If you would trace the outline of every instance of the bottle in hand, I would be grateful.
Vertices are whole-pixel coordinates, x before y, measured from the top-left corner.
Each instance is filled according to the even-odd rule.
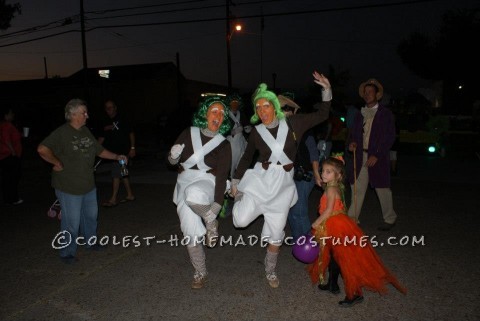
[[[129,175],[127,166],[125,162],[126,161],[122,159],[118,161],[120,162],[119,163],[121,167],[120,172],[122,177],[127,177]]]

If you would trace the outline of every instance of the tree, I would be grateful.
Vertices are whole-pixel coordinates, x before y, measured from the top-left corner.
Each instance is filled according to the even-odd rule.
[[[480,62],[480,48],[476,44],[480,38],[480,9],[473,9],[451,10],[444,13],[438,36],[432,37],[419,33],[413,33],[406,39],[402,40],[397,48],[397,52],[403,61],[412,72],[425,79],[442,81],[444,85],[444,103],[458,106],[462,105],[467,113],[476,95],[478,99],[479,80],[478,73]],[[458,90],[461,84],[463,93]]]
[[[426,35],[419,33],[413,33],[406,39],[402,40],[396,50],[407,67],[423,79],[442,80],[450,78],[464,78],[468,74],[473,77],[474,70],[473,66],[478,66],[478,58],[480,55],[480,51],[475,44],[480,38],[480,9],[449,11],[444,15],[438,36],[434,40]]]
[[[21,5],[18,3],[10,4],[6,4],[6,0],[0,0],[0,30],[6,30],[11,27],[10,21],[14,18],[16,14],[21,14]]]

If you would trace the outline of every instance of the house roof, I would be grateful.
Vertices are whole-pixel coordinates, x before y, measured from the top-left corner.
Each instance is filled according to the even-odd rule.
[[[121,80],[144,79],[157,79],[174,78],[177,74],[177,68],[173,62],[166,62],[164,63],[138,64],[134,65],[108,66],[103,66],[87,69],[87,75],[89,82],[101,79],[99,76],[99,70],[109,70],[109,79],[113,81]],[[73,80],[83,80],[85,70],[81,69],[67,78]],[[180,74],[180,78],[184,79],[183,75]]]

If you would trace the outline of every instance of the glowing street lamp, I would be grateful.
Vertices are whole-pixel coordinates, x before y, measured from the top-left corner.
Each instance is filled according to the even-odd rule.
[[[231,61],[231,57],[230,42],[233,35],[234,31],[240,32],[242,29],[242,25],[237,23],[234,27],[233,31],[231,30],[230,21],[230,16],[229,14],[229,19],[227,19],[227,35],[226,39],[227,51],[227,58],[228,88],[231,89],[232,87],[232,82]]]
[[[231,20],[232,22],[232,15],[230,11],[230,4],[231,0],[226,0],[226,36],[227,58],[227,70],[228,84],[228,88],[231,89],[232,87],[231,61],[230,41],[233,34]],[[242,30],[242,26],[240,24],[236,23],[233,30],[236,31],[240,31]]]

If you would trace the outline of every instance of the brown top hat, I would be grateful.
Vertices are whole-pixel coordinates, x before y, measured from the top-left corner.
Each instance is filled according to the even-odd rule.
[[[278,95],[277,97],[279,101],[280,105],[281,109],[282,108],[287,105],[287,106],[291,107],[295,109],[295,113],[299,108],[300,110],[300,106],[294,102],[294,101],[287,97],[282,95]]]
[[[373,85],[377,87],[378,89],[376,96],[376,98],[379,102],[383,96],[384,91],[382,86],[379,81],[373,78],[362,83],[359,87],[359,94],[363,99],[364,94],[364,90],[366,85]]]

